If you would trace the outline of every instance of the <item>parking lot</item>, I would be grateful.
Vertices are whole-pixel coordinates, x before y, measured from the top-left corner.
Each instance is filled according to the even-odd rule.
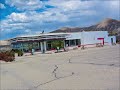
[[[88,48],[84,50],[79,49],[66,52],[59,53],[45,54],[38,54],[29,56],[25,56],[16,58],[16,61],[12,62],[6,63],[1,62],[0,67],[1,65],[0,82],[1,90],[67,90],[65,89],[75,90],[118,90],[120,89],[119,85],[120,69],[120,50],[119,52],[120,46],[118,45],[114,45],[116,46],[106,46],[102,47]]]

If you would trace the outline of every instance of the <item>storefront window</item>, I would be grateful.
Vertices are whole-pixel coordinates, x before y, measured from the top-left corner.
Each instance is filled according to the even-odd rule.
[[[70,46],[75,46],[75,40],[70,40]]]
[[[80,45],[81,44],[80,39],[76,39],[76,45]]]
[[[69,40],[65,40],[65,46],[69,46]]]

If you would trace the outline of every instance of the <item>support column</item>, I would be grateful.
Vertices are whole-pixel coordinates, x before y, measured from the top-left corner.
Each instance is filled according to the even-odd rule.
[[[63,51],[66,51],[66,47],[67,47],[64,39],[63,41],[64,45],[63,49],[65,50]]]
[[[45,42],[40,42],[41,48],[41,52],[44,53],[45,53],[46,49],[46,42],[44,41]]]
[[[77,46],[76,43],[76,39],[74,40],[75,46]]]
[[[21,48],[23,53],[23,44],[21,42]]]
[[[43,42],[40,42],[41,51],[43,54]]]
[[[39,47],[38,47],[41,51],[41,45],[39,41],[38,43]]]
[[[65,42],[65,40],[63,40],[64,44],[64,49],[66,47]]]
[[[69,41],[69,45],[67,46],[72,46],[70,44],[70,40],[67,41]]]
[[[44,41],[44,50],[46,51],[47,50],[46,47],[46,41]]]

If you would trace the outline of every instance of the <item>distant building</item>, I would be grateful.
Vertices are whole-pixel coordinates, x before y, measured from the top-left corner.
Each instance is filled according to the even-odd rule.
[[[116,43],[116,37],[114,36],[108,36],[108,32],[106,31],[87,31],[89,32],[82,31],[84,32],[80,32],[64,33],[45,33],[37,35],[29,35],[16,37],[9,40],[11,42],[13,50],[14,49],[20,49],[24,51],[29,51],[29,49],[35,49],[35,51],[39,51],[43,52],[48,50],[52,50],[53,49],[52,46],[52,42],[56,41],[54,40],[59,40],[63,41],[64,45],[64,48],[66,48],[66,47],[70,49],[74,48],[75,47],[82,47],[80,46],[89,47],[94,47],[98,45],[99,44],[104,45],[102,46],[107,45],[117,44]]]
[[[12,49],[10,41],[4,40],[0,40],[0,51],[7,51]]]

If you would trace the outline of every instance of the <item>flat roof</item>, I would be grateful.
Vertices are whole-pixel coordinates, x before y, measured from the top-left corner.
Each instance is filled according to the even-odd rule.
[[[55,39],[60,39],[67,38],[65,37],[75,33],[80,33],[87,32],[85,33],[90,32],[108,32],[106,31],[82,31],[84,32],[79,32],[65,33],[42,33],[34,35],[24,35],[18,36],[14,38],[9,39],[8,41],[14,42],[23,41],[33,41],[37,40],[35,41],[44,40],[48,40],[52,39],[50,40]]]
[[[19,37],[32,37],[43,36],[47,36],[54,35],[52,36],[57,35],[69,35],[71,33],[44,33],[42,34],[30,35],[26,35],[16,36]]]
[[[14,37],[16,38],[9,39],[9,41],[14,42],[28,41],[35,41],[46,40],[59,39],[64,39],[65,37],[66,36],[70,34],[66,33],[42,33],[44,34],[32,35],[25,35]]]

